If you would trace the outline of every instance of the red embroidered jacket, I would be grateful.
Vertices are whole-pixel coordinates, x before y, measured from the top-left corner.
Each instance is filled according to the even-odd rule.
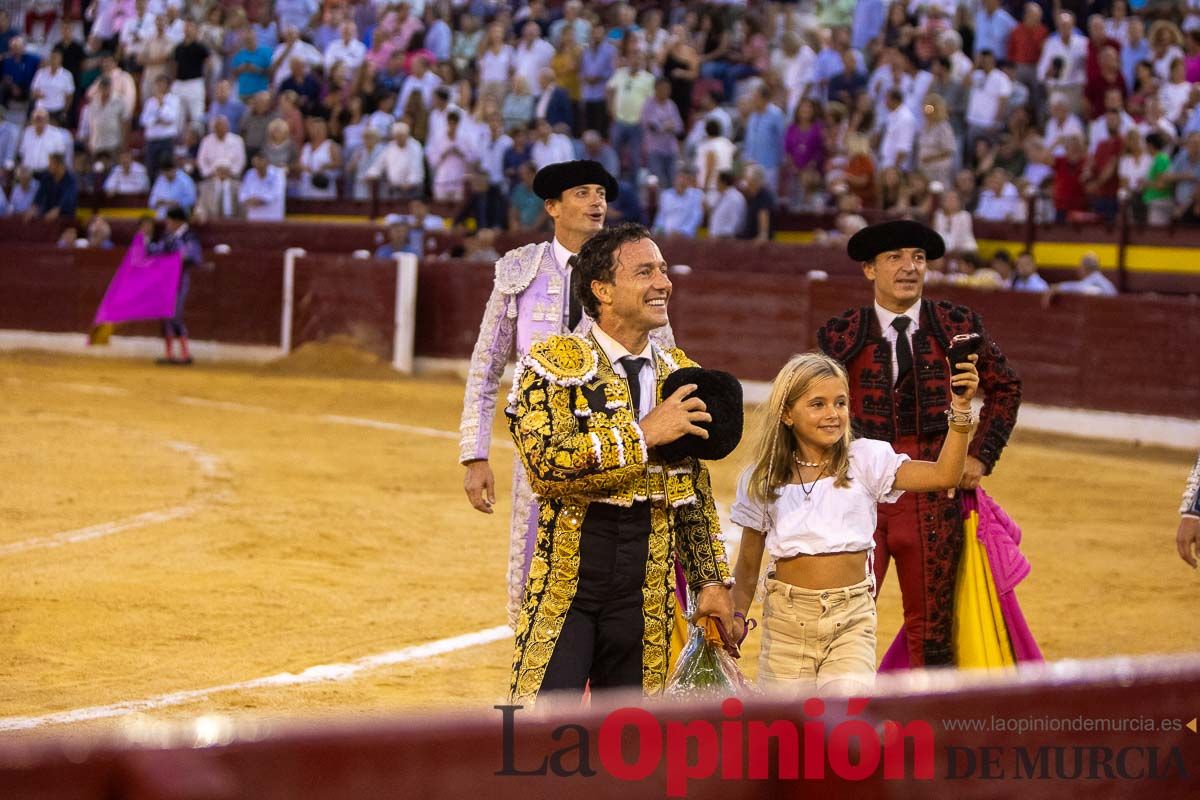
[[[968,308],[943,301],[922,300],[920,327],[913,334],[915,409],[893,409],[891,346],[882,334],[873,306],[853,308],[827,322],[817,333],[819,348],[846,366],[850,379],[852,415],[856,435],[895,443],[897,435],[916,435],[920,442],[920,458],[936,461],[947,427],[944,411],[950,406],[949,367],[945,358],[951,338],[959,333],[978,332],[986,341],[979,354],[980,393],[985,397],[979,425],[968,452],[982,462],[989,474],[1006,444],[1014,426],[1020,402],[1021,382],[996,343],[985,332],[981,318]],[[904,429],[897,431],[897,418]]]

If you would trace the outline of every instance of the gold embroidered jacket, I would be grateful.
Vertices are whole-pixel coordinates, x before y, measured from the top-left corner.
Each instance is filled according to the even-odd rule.
[[[526,583],[523,608],[518,619],[511,696],[514,701],[530,702],[535,698],[577,587],[581,528],[589,503],[598,502],[628,506],[641,499],[651,501],[651,526],[643,594],[643,690],[648,695],[661,691],[665,684],[674,593],[671,553],[677,553],[692,590],[708,582],[728,580],[729,570],[707,469],[695,459],[668,464],[657,462],[647,450],[642,432],[631,410],[628,386],[590,336],[558,335],[534,345],[518,365],[507,410],[510,430],[535,493],[541,498],[537,544]],[[664,378],[677,368],[696,365],[679,349],[664,350],[653,344],[659,402]]]

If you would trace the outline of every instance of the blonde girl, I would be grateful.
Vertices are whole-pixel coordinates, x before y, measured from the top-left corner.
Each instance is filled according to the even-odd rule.
[[[766,579],[758,682],[766,689],[804,698],[814,691],[858,691],[873,684],[876,661],[876,619],[872,565],[877,503],[895,502],[904,491],[927,492],[955,488],[961,479],[972,425],[970,401],[979,383],[973,360],[955,365],[951,385],[965,387],[963,395],[953,395],[951,424],[937,462],[915,461],[895,452],[889,442],[853,438],[850,426],[848,381],[843,365],[818,352],[794,356],[776,377],[769,402],[760,410],[760,425],[754,444],[754,461],[741,475],[731,519],[744,527],[735,573],[734,606],[739,615],[734,635],[740,638],[759,578],[764,549],[771,556]]]

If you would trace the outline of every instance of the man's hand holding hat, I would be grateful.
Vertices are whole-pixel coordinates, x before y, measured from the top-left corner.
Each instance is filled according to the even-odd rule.
[[[740,441],[743,428],[743,397],[740,383],[733,375],[719,371],[690,367],[674,371],[664,382],[662,392],[668,397],[641,421],[641,425],[649,446],[656,447],[658,456],[669,463],[692,457],[704,460],[718,460],[732,453]],[[661,419],[654,416],[661,410]]]

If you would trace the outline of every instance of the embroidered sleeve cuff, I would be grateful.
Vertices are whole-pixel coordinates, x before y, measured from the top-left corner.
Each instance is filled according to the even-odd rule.
[[[697,593],[706,587],[711,586],[723,586],[731,589],[734,585],[734,579],[728,575],[727,570],[723,570],[718,567],[720,560],[715,560],[714,562],[707,565],[707,569],[704,569],[705,576],[699,580],[689,581],[689,586],[693,592]]]
[[[478,442],[468,442],[464,441],[460,446],[460,464],[465,465],[474,461],[485,461],[489,459],[489,442],[485,439]]]

